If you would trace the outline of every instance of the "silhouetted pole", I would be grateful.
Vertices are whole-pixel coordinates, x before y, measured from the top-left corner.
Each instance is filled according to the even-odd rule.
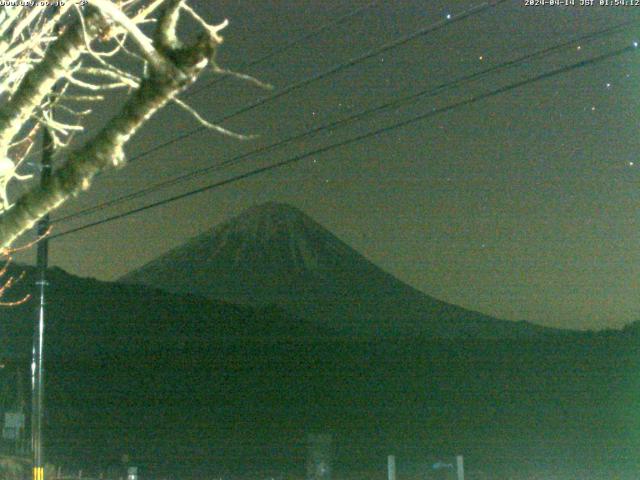
[[[37,245],[37,282],[39,302],[34,331],[32,358],[32,418],[31,422],[32,436],[33,466],[33,480],[44,480],[44,459],[42,443],[42,434],[44,407],[44,386],[43,379],[44,375],[43,360],[45,317],[46,302],[45,297],[47,283],[46,278],[46,271],[48,264],[48,239],[43,237],[47,234],[49,227],[49,215],[45,214],[39,221],[37,225],[37,235],[42,238]],[[53,138],[47,126],[43,130],[43,147],[41,165],[40,183],[44,186],[51,175],[53,148]]]

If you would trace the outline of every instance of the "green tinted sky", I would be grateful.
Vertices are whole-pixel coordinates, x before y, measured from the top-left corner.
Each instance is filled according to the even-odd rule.
[[[313,157],[303,162],[51,242],[51,262],[77,274],[112,280],[253,204],[271,200],[288,202],[305,211],[374,262],[420,290],[444,300],[499,317],[574,328],[617,327],[638,318],[640,258],[638,246],[640,78],[640,50],[475,103],[363,142]],[[93,190],[70,203],[58,217],[196,168],[204,167],[331,120],[588,33],[635,18],[639,26],[581,46],[574,45],[552,55],[433,98],[429,98],[260,157],[200,179],[58,227],[57,232],[238,173],[425,112],[549,70],[628,45],[640,35],[640,7],[527,7],[515,0],[414,41],[224,123],[230,128],[261,135],[256,141],[242,142],[203,132],[99,178]],[[280,88],[420,28],[467,9],[477,2],[405,0],[381,3],[338,26],[246,71]],[[304,1],[260,2],[195,2],[205,17],[215,20],[230,18],[220,62],[231,69],[259,57],[366,2]],[[238,82],[223,82],[189,97],[203,115],[213,120],[269,93]],[[188,116],[169,106],[130,144],[129,157],[197,126]]]

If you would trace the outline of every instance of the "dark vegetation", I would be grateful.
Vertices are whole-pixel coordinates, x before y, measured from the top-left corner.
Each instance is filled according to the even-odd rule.
[[[361,339],[337,336],[327,329],[290,316],[277,308],[250,309],[190,296],[171,295],[151,288],[79,279],[54,268],[50,273],[50,304],[46,337],[47,453],[59,463],[105,470],[126,453],[147,472],[192,475],[247,471],[303,472],[305,434],[311,431],[332,432],[336,437],[338,471],[372,470],[383,476],[385,456],[393,451],[404,466],[443,454],[464,453],[469,471],[486,472],[492,478],[508,478],[506,471],[558,474],[562,478],[637,478],[640,444],[640,329],[638,323],[620,332],[564,332],[533,339],[438,339],[391,337]],[[18,364],[28,370],[35,300],[25,305],[0,311],[1,339],[7,370]],[[31,281],[27,279],[11,294],[17,297]]]

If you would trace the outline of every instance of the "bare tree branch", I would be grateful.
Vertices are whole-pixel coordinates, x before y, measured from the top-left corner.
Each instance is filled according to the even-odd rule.
[[[124,163],[124,147],[133,134],[158,110],[194,81],[210,62],[221,39],[218,34],[220,26],[205,30],[202,36],[191,46],[181,47],[175,36],[175,16],[180,2],[171,1],[157,25],[163,32],[153,37],[160,40],[153,49],[162,57],[159,68],[151,68],[147,77],[141,80],[140,84],[121,109],[89,142],[68,154],[63,165],[55,171],[44,185],[32,188],[18,199],[13,206],[0,216],[0,246],[10,246],[19,235],[31,228],[40,217],[56,208],[69,198],[88,188],[96,174],[112,165]],[[35,77],[39,85],[53,85],[52,78],[63,76],[72,63],[84,41],[82,29],[77,26],[65,32],[73,46],[65,50],[66,54],[57,53],[47,70]],[[40,87],[33,87],[37,92],[22,93],[30,99],[22,109],[26,111],[35,109],[33,98],[40,95]],[[5,122],[19,128],[19,119]],[[97,7],[102,2],[94,0]],[[12,120],[16,115],[6,115]],[[62,48],[56,41],[58,51]]]
[[[80,22],[76,22],[53,42],[42,60],[30,72],[26,74],[15,94],[4,104],[0,108],[0,158],[6,158],[9,145],[27,120],[40,105],[47,94],[51,92],[56,82],[65,75],[73,63],[81,55],[84,42],[84,36]],[[96,34],[100,19],[98,12],[91,12],[86,19],[87,27]]]

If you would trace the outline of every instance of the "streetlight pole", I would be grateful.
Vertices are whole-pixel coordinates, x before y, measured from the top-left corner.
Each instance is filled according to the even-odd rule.
[[[48,241],[46,237],[50,223],[48,213],[39,220],[37,227],[37,234],[40,240],[37,244],[37,279],[36,283],[39,298],[37,316],[34,327],[34,331],[32,355],[32,413],[31,420],[33,463],[33,480],[44,480],[44,464],[42,442],[42,435],[44,404],[44,376],[43,357],[44,343],[45,309],[46,305],[45,296],[47,283],[46,278],[46,271],[48,264]],[[52,158],[54,146],[52,136],[48,126],[43,127],[43,146],[41,164],[40,183],[44,186],[50,177],[52,168]]]

